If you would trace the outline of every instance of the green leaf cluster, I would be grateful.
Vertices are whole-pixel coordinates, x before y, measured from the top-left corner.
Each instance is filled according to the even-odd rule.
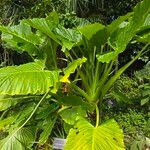
[[[115,61],[117,56],[124,51],[132,39],[139,36],[138,34],[142,29],[150,11],[149,0],[144,0],[137,5],[133,11],[133,12],[117,19],[117,20],[107,26],[97,23],[89,24],[81,27],[71,28],[66,28],[59,24],[59,18],[56,12],[52,12],[47,18],[37,18],[22,20],[19,25],[9,26],[0,26],[0,30],[2,31],[2,38],[3,44],[10,48],[19,52],[27,52],[32,58],[32,62],[31,62],[17,66],[10,66],[0,69],[0,94],[2,98],[1,102],[6,104],[1,109],[3,112],[0,122],[6,121],[5,122],[2,127],[9,134],[0,145],[4,149],[9,149],[13,143],[14,148],[19,147],[23,149],[28,145],[28,139],[31,135],[30,132],[26,132],[25,137],[22,139],[22,130],[30,125],[32,120],[34,123],[34,128],[38,124],[36,134],[40,133],[39,141],[41,144],[45,143],[49,136],[55,123],[57,118],[61,117],[65,122],[71,125],[77,124],[77,129],[71,129],[65,149],[70,149],[70,145],[75,146],[72,148],[85,149],[124,149],[123,142],[123,136],[121,131],[115,121],[110,121],[104,124],[100,125],[100,117],[101,115],[97,105],[102,104],[105,96],[114,83],[125,70],[137,59],[146,52],[148,52],[149,40],[139,53],[129,62],[114,73]],[[82,117],[85,118],[89,112],[93,112],[96,107],[96,128],[88,122],[78,119]],[[66,62],[66,65],[59,67],[58,59]],[[80,140],[77,145],[70,140],[74,138]],[[58,50],[60,50],[64,57],[59,57]],[[14,103],[16,97],[20,98]],[[105,139],[103,135],[107,136],[107,142]],[[28,97],[26,102],[24,97]],[[8,97],[13,99],[8,100]]]

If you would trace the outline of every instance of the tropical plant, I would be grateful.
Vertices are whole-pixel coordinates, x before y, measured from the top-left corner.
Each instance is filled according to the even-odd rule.
[[[3,112],[1,119],[1,128],[9,135],[0,142],[1,150],[12,149],[24,149],[33,145],[37,140],[43,144],[47,139],[58,117],[58,115],[61,116],[65,123],[74,126],[69,132],[65,149],[88,149],[93,150],[104,149],[124,149],[123,139],[123,135],[122,131],[114,120],[101,124],[101,105],[107,92],[122,73],[136,60],[144,53],[148,51],[149,40],[144,39],[145,45],[139,53],[134,58],[115,73],[114,72],[114,65],[117,56],[126,49],[127,44],[136,36],[138,37],[137,33],[145,28],[145,21],[150,11],[149,0],[144,0],[135,7],[133,12],[119,18],[107,26],[97,23],[87,25],[80,27],[69,29],[67,29],[59,24],[59,20],[56,12],[52,12],[47,18],[38,18],[22,20],[19,25],[11,26],[0,26],[0,30],[2,31],[2,40],[6,46],[20,53],[24,51],[28,53],[32,58],[32,62],[18,66],[10,66],[0,69],[0,85],[1,103],[6,105],[2,108]],[[88,112],[93,112],[96,108],[96,127],[86,120]],[[57,52],[60,46],[64,56],[63,58],[57,57]],[[34,134],[30,132],[31,127],[36,128]],[[66,61],[65,65],[61,66],[61,61]],[[79,143],[75,144],[75,140],[71,140],[76,138]],[[37,138],[37,132],[39,136]]]

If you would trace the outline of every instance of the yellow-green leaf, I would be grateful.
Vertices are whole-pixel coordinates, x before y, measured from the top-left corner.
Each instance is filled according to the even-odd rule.
[[[64,69],[64,76],[59,80],[62,82],[70,82],[68,78],[70,75],[70,74],[74,73],[77,68],[77,67],[81,66],[84,62],[86,62],[87,59],[84,57],[83,58],[79,58],[76,60],[75,60],[69,64],[67,68]]]
[[[114,120],[110,120],[97,127],[95,127],[84,119],[80,119],[74,129],[71,129],[67,138],[67,142],[65,146],[64,150],[125,150],[123,139],[123,133],[121,129],[120,129],[118,125]]]

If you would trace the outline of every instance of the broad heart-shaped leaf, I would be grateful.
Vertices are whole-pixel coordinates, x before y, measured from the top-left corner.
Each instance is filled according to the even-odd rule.
[[[78,30],[89,40],[98,32],[101,30],[102,30],[106,27],[105,26],[99,23],[96,23],[92,24],[86,25],[82,27],[79,27]]]
[[[18,66],[11,66],[0,69],[0,95],[18,95],[37,94],[43,94],[49,91],[49,88],[53,88],[56,93],[56,83],[57,83],[59,79],[58,80],[59,75],[58,71],[52,71],[44,70],[44,67],[42,62],[38,61],[36,62],[34,62],[25,64]]]
[[[23,128],[18,131],[18,132],[10,134],[10,135],[1,141],[0,140],[0,144],[1,150],[23,150],[28,149],[26,148],[32,146],[35,138],[35,132],[34,128],[29,128],[25,127],[27,128]]]
[[[103,25],[99,23],[96,23],[92,24],[86,25],[82,27],[79,27],[78,29],[82,34],[88,42],[89,46],[93,49],[94,45],[95,46],[98,48],[105,43],[106,43],[108,37],[107,32],[104,25]]]
[[[109,39],[110,44],[113,48],[113,49],[118,51],[119,52],[125,51],[124,50],[129,42],[135,35],[138,30],[142,27],[146,19],[148,14],[149,14],[150,10],[149,4],[149,0],[143,0],[142,2],[137,4],[137,5],[134,9],[134,13],[132,19],[130,20],[128,25],[122,28],[123,27],[119,27],[119,29],[111,35],[110,40]]]
[[[117,30],[118,26],[124,21],[128,20],[131,16],[133,13],[128,13],[124,16],[121,16],[115,20],[109,25],[107,27],[108,33],[111,34],[116,30]]]
[[[64,76],[59,80],[62,82],[70,82],[68,79],[68,78],[70,75],[70,74],[74,73],[77,68],[77,67],[81,66],[84,62],[86,62],[87,59],[84,57],[83,58],[79,58],[76,60],[75,60],[68,65],[69,66],[65,68],[64,71]]]
[[[65,48],[66,49],[70,50],[73,46],[75,46],[80,42],[82,41],[82,36],[80,32],[76,29],[67,29],[62,26],[58,26],[55,30],[55,31],[57,37],[61,42],[61,44],[65,52]]]
[[[22,22],[27,24],[43,33],[52,39],[56,42],[60,44],[60,43],[56,36],[52,31],[55,29],[58,24],[58,17],[56,13],[54,12],[52,13],[51,13],[49,17],[45,18],[40,18],[26,19],[22,21]]]
[[[142,2],[138,3],[136,7],[134,9],[132,19],[130,19],[127,25],[123,26],[122,27],[121,23],[119,24],[118,25],[118,29],[116,30],[111,34],[108,42],[111,47],[115,50],[114,52],[110,52],[105,54],[105,53],[99,56],[99,55],[97,56],[99,61],[103,62],[107,62],[107,63],[116,58],[119,54],[119,53],[123,52],[130,41],[136,34],[138,31],[143,25],[144,24],[147,17],[150,11],[149,2],[149,0],[143,0]],[[108,26],[108,30],[112,30],[109,28],[112,26]],[[111,56],[110,58],[108,57]],[[112,29],[113,31],[113,28]]]
[[[84,119],[82,119],[78,121],[74,129],[71,129],[69,134],[67,138],[67,142],[65,146],[64,150],[125,150],[123,140],[123,135],[122,131],[119,127],[117,123],[113,120],[108,121],[97,127],[95,127]]]
[[[21,23],[21,24],[9,27],[10,26],[4,27],[6,26],[0,26],[0,31],[2,31],[2,42],[3,40],[6,44],[6,46],[17,50],[20,52],[25,51],[32,55],[37,55],[39,52],[39,44],[40,46],[43,41],[42,42],[42,38],[35,34],[31,31],[31,27],[27,25]]]

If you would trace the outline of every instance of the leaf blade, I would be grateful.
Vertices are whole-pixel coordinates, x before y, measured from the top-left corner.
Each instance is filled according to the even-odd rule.
[[[43,65],[41,62],[33,62],[31,63],[25,64],[18,66],[11,66],[0,69],[0,95],[16,95],[39,94],[43,94],[47,92],[48,92],[49,88],[55,87],[54,88],[56,91],[56,83],[58,82],[58,78],[59,76],[58,71],[52,71],[44,70]]]
[[[122,130],[119,128],[117,123],[113,120],[111,120],[97,127],[92,126],[90,123],[85,120],[82,119],[81,121],[80,119],[75,127],[75,129],[71,129],[71,130],[67,138],[67,142],[65,146],[65,150],[70,150],[68,149],[77,150],[97,150],[102,149],[100,150],[113,149],[122,150],[126,149],[124,147]]]

